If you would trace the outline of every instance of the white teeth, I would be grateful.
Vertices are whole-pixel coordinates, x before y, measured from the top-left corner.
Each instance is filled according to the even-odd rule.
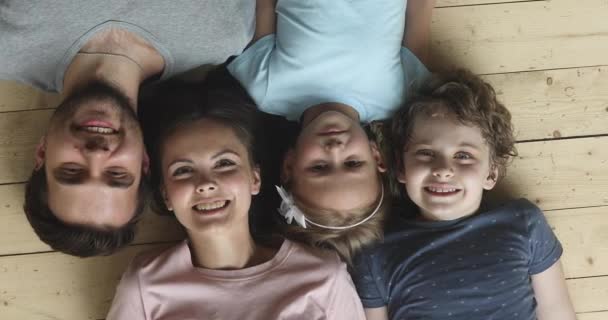
[[[455,188],[444,188],[432,187],[428,187],[427,189],[432,192],[439,193],[448,193],[457,191],[457,189]]]
[[[210,203],[206,203],[198,204],[193,208],[198,211],[207,211],[216,209],[224,207],[226,205],[227,201],[223,200],[225,201],[218,201]]]
[[[110,134],[115,133],[115,130],[110,128],[93,126],[85,126],[80,128],[82,129],[82,130],[93,133]]]

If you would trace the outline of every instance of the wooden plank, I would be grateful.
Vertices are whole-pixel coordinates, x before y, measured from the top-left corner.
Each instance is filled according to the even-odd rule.
[[[608,275],[608,206],[598,207],[562,210],[548,211],[544,213],[548,221],[561,243],[564,249],[564,253],[562,259],[566,278],[576,278]]]
[[[128,263],[137,252],[151,249],[150,245],[130,248],[118,254],[108,257],[81,259],[57,253],[33,254],[29,255],[0,257],[0,313],[3,319],[63,319],[67,320],[100,319],[105,317],[114,293],[115,287]]]
[[[42,91],[21,83],[10,81],[0,80],[0,107],[0,112],[26,110],[45,108],[53,108],[57,106],[59,102],[59,95]]]
[[[24,184],[18,184],[16,185],[0,185],[0,255],[29,253],[47,251],[52,250],[47,245],[40,241],[31,228],[23,212],[22,207],[24,192]],[[184,238],[184,234],[181,227],[173,217],[158,216],[148,210],[143,214],[141,222],[139,222],[137,235],[134,243],[144,243],[174,241],[180,240]]]
[[[575,279],[571,279],[567,280],[568,290],[576,312],[591,312],[604,311],[608,310],[608,276],[602,277],[585,278]]]
[[[30,176],[34,163],[34,150],[45,130],[53,110],[38,110],[33,111],[3,113],[0,119],[0,183],[8,183],[23,182]]]
[[[541,1],[509,3],[505,4],[439,8],[434,11],[432,27],[432,59],[439,67],[454,66],[468,67],[478,74],[497,73],[604,65],[608,65],[608,25],[604,19],[608,4],[603,0],[580,0],[574,5],[569,1]]]
[[[523,143],[517,144],[519,155],[508,168],[507,177],[488,195],[495,200],[524,197],[534,202],[544,210],[587,207],[608,205],[608,147],[608,137],[579,138],[578,139]]]
[[[578,320],[604,320],[608,319],[608,311],[600,311],[602,312],[582,313],[577,314],[577,316]]]
[[[105,317],[121,274],[127,264],[137,252],[150,249],[149,245],[130,248],[114,256],[85,259],[79,259],[56,253],[50,253],[0,257],[0,282],[3,286],[0,290],[0,314],[7,319],[99,319]],[[603,311],[608,309],[608,277],[597,277],[566,280],[576,312],[586,312]]]
[[[512,113],[518,140],[524,140],[608,134],[608,67],[590,67],[569,69],[514,73],[484,76],[484,79],[493,85],[499,98]]]

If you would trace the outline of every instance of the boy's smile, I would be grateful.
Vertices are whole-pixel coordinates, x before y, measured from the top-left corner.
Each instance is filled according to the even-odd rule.
[[[460,122],[451,114],[441,113],[430,116],[421,115],[416,118],[411,137],[404,151],[403,160],[404,166],[399,174],[399,181],[405,184],[408,195],[420,209],[423,217],[430,220],[451,220],[470,215],[476,212],[479,207],[484,190],[491,190],[495,184],[490,162],[490,151],[478,128],[465,125]]]

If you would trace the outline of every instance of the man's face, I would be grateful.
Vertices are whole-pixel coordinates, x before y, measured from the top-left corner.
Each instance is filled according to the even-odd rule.
[[[64,102],[52,117],[48,131],[37,151],[37,163],[45,165],[48,188],[48,205],[58,218],[68,224],[88,225],[99,228],[119,227],[130,221],[137,206],[138,191],[141,179],[142,169],[147,170],[147,156],[144,150],[142,134],[134,112],[129,106],[127,100],[114,97],[122,94],[116,90],[102,85],[96,85],[74,103]]]
[[[403,153],[403,167],[399,175],[399,181],[404,183],[409,197],[420,209],[423,217],[430,220],[453,220],[475,213],[480,206],[483,190],[489,190],[493,188],[496,182],[497,170],[492,168],[490,161],[490,150],[481,133],[479,128],[462,124],[450,114],[442,114],[435,116],[418,116],[415,120],[412,135]]]

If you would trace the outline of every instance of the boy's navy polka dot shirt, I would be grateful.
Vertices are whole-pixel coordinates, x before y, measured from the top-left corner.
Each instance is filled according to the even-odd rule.
[[[395,218],[382,243],[365,250],[356,258],[353,277],[365,308],[388,307],[389,319],[536,319],[536,303],[531,283],[531,275],[540,273],[552,266],[561,256],[563,248],[547,223],[541,210],[527,200],[521,199],[498,208],[460,219],[449,221],[418,221]]]

